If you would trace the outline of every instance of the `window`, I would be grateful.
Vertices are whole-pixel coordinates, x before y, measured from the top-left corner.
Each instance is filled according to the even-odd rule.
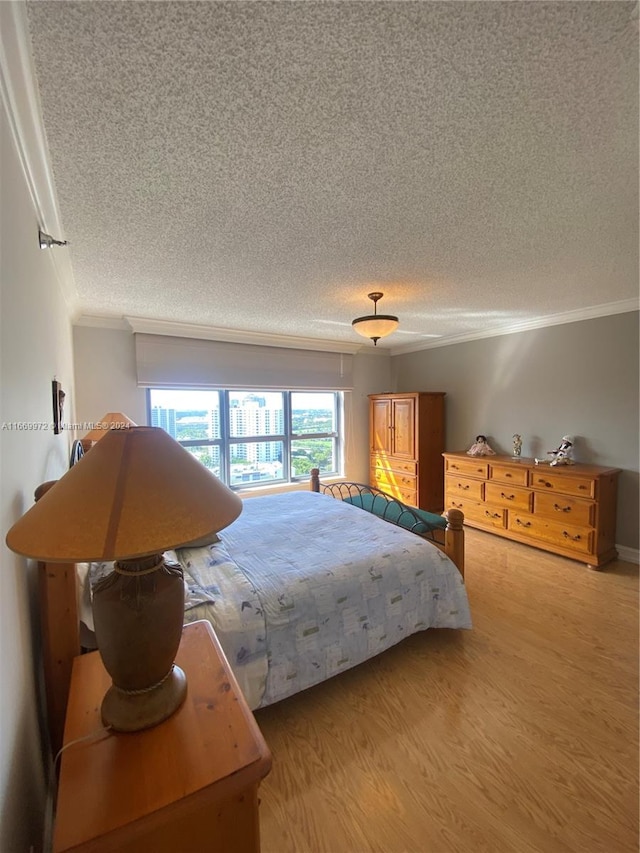
[[[149,423],[164,429],[225,483],[232,487],[279,483],[307,479],[312,468],[317,467],[324,474],[337,474],[341,467],[341,438],[339,426],[341,420],[342,392],[320,392],[241,390],[225,390],[195,391],[180,389],[148,389]]]

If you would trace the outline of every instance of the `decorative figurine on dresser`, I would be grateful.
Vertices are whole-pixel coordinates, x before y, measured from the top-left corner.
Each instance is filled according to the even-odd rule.
[[[518,460],[521,456],[522,446],[522,439],[520,434],[513,434],[513,458]]]
[[[556,449],[548,452],[547,454],[553,457],[551,460],[535,459],[536,464],[548,462],[552,466],[569,465],[574,464],[573,455],[573,437],[568,435],[564,435],[560,444]]]
[[[563,436],[560,446],[554,450],[549,452],[553,457],[550,463],[552,466],[573,464],[573,437],[568,435]]]
[[[495,455],[495,453],[488,443],[486,436],[480,434],[476,436],[475,442],[467,452],[468,455],[476,457],[483,456]]]

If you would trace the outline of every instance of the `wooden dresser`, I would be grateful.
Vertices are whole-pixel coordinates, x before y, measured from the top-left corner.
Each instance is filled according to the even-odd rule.
[[[563,466],[537,465],[534,459],[516,459],[506,456],[471,457],[463,453],[445,453],[445,507],[463,510],[466,524],[579,561],[595,569],[616,558],[615,541],[617,481],[619,469],[582,464]]]
[[[444,392],[412,392],[407,393],[370,395],[370,484],[388,493],[407,504],[434,512],[441,512],[444,507],[443,473],[444,429]]]

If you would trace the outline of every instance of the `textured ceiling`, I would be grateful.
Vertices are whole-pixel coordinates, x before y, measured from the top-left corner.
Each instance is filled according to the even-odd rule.
[[[385,292],[379,311],[400,316],[400,330],[380,343],[393,348],[522,323],[638,298],[638,13],[636,4],[623,2],[57,2],[27,3],[36,74],[62,221],[72,263],[80,313],[116,317],[128,315],[243,330],[357,342],[350,319],[370,312],[369,290]]]

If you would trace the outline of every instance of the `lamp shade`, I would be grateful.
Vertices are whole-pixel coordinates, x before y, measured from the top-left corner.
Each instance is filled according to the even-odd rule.
[[[83,441],[90,441],[94,443],[101,439],[110,429],[125,429],[136,425],[128,416],[120,412],[109,412],[103,416],[101,420],[95,424],[92,430],[84,436]]]
[[[105,561],[133,558],[162,552],[223,529],[239,516],[242,508],[242,500],[160,427],[133,426],[127,429],[107,429],[102,439],[47,492],[9,531],[5,541],[11,550],[26,556],[49,562]]]

